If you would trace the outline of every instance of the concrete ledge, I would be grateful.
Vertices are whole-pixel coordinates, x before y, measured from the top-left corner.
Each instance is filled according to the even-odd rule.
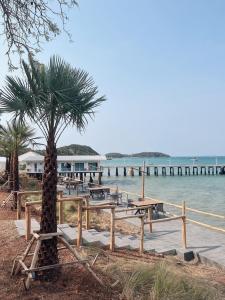
[[[15,221],[16,228],[19,234],[19,236],[25,236],[25,220],[15,220],[14,223]],[[40,230],[40,226],[38,222],[34,219],[32,217],[31,222],[31,234],[33,231],[37,231]]]
[[[165,255],[176,255],[177,253],[176,249],[169,249],[165,248],[163,249],[156,249],[156,253],[162,254]]]

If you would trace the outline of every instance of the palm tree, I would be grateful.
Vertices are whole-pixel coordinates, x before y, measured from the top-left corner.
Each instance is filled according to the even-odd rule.
[[[12,149],[12,142],[9,135],[7,134],[5,130],[2,130],[2,125],[0,128],[0,152],[1,156],[6,156],[5,175],[4,174],[5,180],[8,180],[10,184],[10,186],[9,187],[11,191],[13,189],[13,185],[12,176],[11,177],[11,182],[10,179],[10,169],[12,172],[12,168],[10,168],[11,164],[11,153],[13,152]]]
[[[6,87],[2,90],[2,94],[0,100],[0,112],[11,112],[16,117],[23,119],[27,117],[38,125],[46,139],[47,143],[44,162],[43,186],[42,201],[42,211],[40,229],[40,233],[49,233],[57,231],[56,207],[57,185],[57,153],[56,144],[62,133],[68,125],[74,125],[80,131],[84,129],[87,123],[89,117],[94,117],[94,109],[100,105],[105,100],[104,96],[96,98],[98,90],[88,73],[79,69],[73,68],[63,60],[56,56],[52,56],[48,65],[41,65],[30,58],[29,65],[23,61],[22,63],[25,75],[25,79],[15,78],[8,76],[6,80]],[[39,257],[39,266],[48,265],[58,263],[57,242],[57,238],[44,241],[40,250]],[[44,276],[49,280],[55,276],[52,270]]]
[[[5,154],[10,158],[9,161],[10,162],[9,167],[9,178],[10,190],[14,192],[19,191],[19,167],[18,158],[19,152],[27,147],[33,140],[34,130],[27,125],[23,123],[22,124],[19,120],[15,120],[11,122],[12,123],[7,122],[7,126],[0,125],[0,141],[2,141],[2,146],[5,147]],[[16,194],[15,192],[14,202],[15,209],[17,204]]]

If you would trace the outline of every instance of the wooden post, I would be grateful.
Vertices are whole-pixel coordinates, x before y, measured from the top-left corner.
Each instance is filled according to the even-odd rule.
[[[41,245],[41,240],[39,240],[38,239],[37,244],[35,248],[34,253],[31,264],[30,268],[32,269],[36,266],[38,259],[38,255]],[[29,289],[31,280],[32,278],[32,273],[29,273],[26,281],[25,282],[26,289]]]
[[[59,199],[63,197],[63,191],[62,190],[57,192]]]
[[[21,196],[18,192],[17,194],[17,220],[20,220],[21,218]]]
[[[141,228],[140,243],[140,248],[139,250],[140,254],[143,254],[144,250],[144,216],[142,216],[141,219]]]
[[[145,190],[145,162],[143,162],[142,175],[142,200],[144,200],[145,192],[144,188]]]
[[[63,224],[64,222],[63,207],[63,202],[61,201],[59,201],[59,224]]]
[[[139,176],[143,175],[140,173],[142,173],[141,169],[143,168],[139,167],[138,170],[139,170],[138,172]]]
[[[83,200],[80,200],[78,203],[78,230],[77,243],[77,247],[80,247],[82,244],[82,204]]]
[[[130,172],[131,176],[134,176],[134,169],[135,168],[131,167],[131,171]]]
[[[69,176],[69,182],[68,186],[69,190],[69,195],[71,195],[71,178]]]
[[[90,213],[89,209],[87,209],[86,210],[86,229],[88,230],[90,226]],[[85,198],[86,206],[86,208],[90,207],[89,206],[89,198],[87,198],[89,197]]]
[[[102,183],[101,176],[102,178],[102,174],[103,173],[99,172],[98,177],[98,184],[101,185]]]
[[[124,176],[127,176],[126,166],[125,168],[124,166]]]
[[[187,247],[186,232],[186,208],[185,201],[183,201],[182,208],[182,240],[183,248],[186,249]]]
[[[111,208],[111,221],[110,236],[110,250],[113,252],[115,249],[115,208]]]
[[[149,207],[148,210],[148,220],[149,222],[152,221],[152,207]],[[149,230],[151,234],[152,232],[152,223],[149,224]]]
[[[30,238],[31,232],[31,216],[30,205],[25,205],[25,237],[27,242]]]

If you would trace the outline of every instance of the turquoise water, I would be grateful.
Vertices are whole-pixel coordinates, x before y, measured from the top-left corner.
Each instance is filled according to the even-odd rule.
[[[185,200],[188,207],[199,209],[205,211],[217,213],[225,216],[225,176],[220,175],[184,176],[157,176],[145,176],[145,195],[180,205]],[[101,165],[106,166],[122,166],[126,165],[133,166],[142,166],[144,159],[146,164],[178,165],[187,164],[204,165],[202,164],[210,165],[214,164],[225,165],[225,157],[198,157],[194,162],[192,157],[172,157],[170,158],[153,158],[149,159],[137,158],[115,159],[106,161]],[[119,170],[120,176],[116,177],[115,174],[115,170],[111,169],[111,177],[107,177],[107,169],[105,169],[103,180],[103,184],[108,184],[114,186],[118,185],[119,188],[130,192],[141,193],[142,178],[137,175],[133,177],[129,176],[125,177],[123,175],[123,169]],[[225,220],[216,219],[211,217],[207,217],[191,213],[189,213],[189,217],[196,220],[202,221],[207,223],[225,228]],[[170,208],[166,206],[166,210],[170,210]]]

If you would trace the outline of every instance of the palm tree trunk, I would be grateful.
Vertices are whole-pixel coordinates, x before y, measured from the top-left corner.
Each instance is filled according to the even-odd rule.
[[[16,149],[14,150],[13,161],[13,191],[15,192],[14,194],[14,208],[17,208],[17,194],[16,192],[19,191],[19,176],[18,159],[18,150]]]
[[[48,137],[46,150],[44,162],[43,187],[42,198],[42,211],[40,229],[40,233],[48,233],[57,232],[56,204],[57,198],[57,151],[56,146],[54,140],[54,134],[50,132]],[[39,255],[39,265],[42,266],[54,264],[58,264],[57,238],[52,239],[43,241],[42,244]],[[51,280],[55,278],[56,272],[53,268],[41,274],[41,278],[44,280]]]
[[[4,177],[7,181],[9,175],[10,169],[10,156],[7,156],[6,158],[5,173]]]
[[[10,156],[10,167],[8,179],[9,181],[9,191],[11,192],[13,189],[13,153],[11,153]]]

